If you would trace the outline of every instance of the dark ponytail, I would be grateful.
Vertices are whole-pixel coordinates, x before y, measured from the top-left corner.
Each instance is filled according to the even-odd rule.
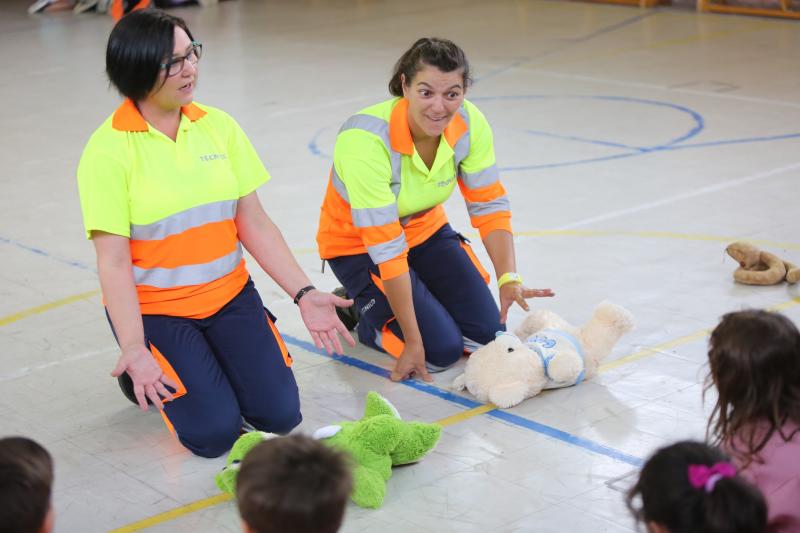
[[[416,74],[426,65],[433,66],[444,72],[452,72],[458,69],[462,70],[464,90],[472,83],[469,65],[463,50],[450,40],[432,37],[434,38],[422,38],[416,41],[400,58],[395,65],[388,87],[390,92],[394,96],[403,96],[403,87],[401,75],[405,77],[406,83],[409,84]]]
[[[708,467],[727,462],[726,456],[717,449],[699,442],[683,441],[658,450],[646,463],[636,484],[627,494],[627,505],[638,522],[654,522],[665,527],[672,533],[760,533],[766,531],[767,509],[763,495],[753,486],[737,475],[721,477],[715,482],[697,488],[689,482],[689,465],[704,465]]]

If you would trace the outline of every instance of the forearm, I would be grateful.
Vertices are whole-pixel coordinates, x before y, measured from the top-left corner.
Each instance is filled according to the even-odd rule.
[[[390,306],[395,316],[402,331],[406,345],[415,344],[422,345],[422,339],[416,317],[413,300],[410,274],[407,272],[394,278],[383,281],[384,289]]]
[[[512,233],[502,229],[498,229],[490,232],[484,237],[483,242],[494,267],[497,280],[504,274],[508,272],[516,272],[515,252]]]
[[[144,345],[144,333],[138,298],[133,277],[132,269],[130,264],[118,264],[113,261],[98,258],[98,271],[102,290],[106,306],[120,346],[122,350],[139,345]]]
[[[300,267],[277,226],[276,226],[262,210],[263,216],[241,218],[237,216],[236,223],[240,241],[262,268],[289,296],[293,297],[302,288],[311,284],[310,280]]]

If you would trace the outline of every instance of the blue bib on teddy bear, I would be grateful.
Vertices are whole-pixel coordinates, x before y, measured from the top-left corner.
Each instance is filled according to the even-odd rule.
[[[567,387],[579,384],[585,378],[585,355],[579,343],[575,337],[563,331],[550,329],[546,329],[538,332],[528,338],[526,342],[527,346],[539,356],[543,364],[546,377],[548,381],[548,385],[543,388],[547,389]],[[557,382],[551,378],[548,369],[550,361],[556,356],[558,351],[565,343],[573,347],[580,357],[583,368],[574,382]]]

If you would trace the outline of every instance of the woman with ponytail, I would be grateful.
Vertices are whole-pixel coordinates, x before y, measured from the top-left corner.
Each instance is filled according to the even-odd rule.
[[[317,239],[321,258],[327,261],[349,297],[354,298],[359,316],[343,317],[357,327],[360,342],[398,358],[390,378],[400,380],[415,376],[431,381],[430,372],[446,369],[466,353],[494,339],[496,331],[505,329],[507,311],[514,302],[527,311],[526,298],[554,296],[550,289],[528,289],[516,269],[509,199],[500,181],[494,153],[492,131],[485,117],[465,96],[471,82],[469,65],[462,49],[447,39],[421,38],[398,59],[388,87],[393,98],[361,110],[345,122],[336,139],[333,165],[322,209]],[[500,300],[499,310],[488,287],[489,277],[473,253],[466,239],[450,227],[442,205],[459,185],[473,227],[477,229],[494,267]]]

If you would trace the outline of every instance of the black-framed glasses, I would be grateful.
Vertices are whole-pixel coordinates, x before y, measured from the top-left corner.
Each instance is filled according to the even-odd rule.
[[[182,71],[184,67],[185,61],[189,61],[193,65],[197,64],[202,55],[202,43],[196,41],[192,41],[190,49],[186,55],[172,59],[168,62],[159,64],[161,69],[165,70],[167,77],[170,77],[176,75]]]

